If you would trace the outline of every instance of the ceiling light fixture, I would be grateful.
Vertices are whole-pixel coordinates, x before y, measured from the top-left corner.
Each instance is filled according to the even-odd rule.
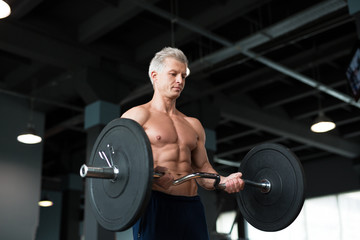
[[[326,116],[325,115],[323,110],[322,109],[322,98],[319,86],[318,88],[318,97],[317,95],[318,101],[318,115],[313,122],[313,123],[310,128],[312,132],[319,133],[324,133],[333,130],[336,126],[336,125],[331,119]],[[321,78],[319,66],[315,66],[317,67],[313,68],[313,72],[314,78],[317,78],[321,83]],[[315,45],[314,49],[316,50],[317,48]],[[317,59],[316,55],[314,58]]]
[[[0,0],[0,19],[5,18],[9,16],[11,12],[11,9],[7,2],[3,1],[5,0]]]
[[[53,205],[53,203],[49,198],[45,197],[41,199],[38,203],[39,206],[42,207],[49,207]]]
[[[336,125],[332,120],[325,116],[323,112],[320,112],[318,116],[314,121],[314,122],[311,127],[311,130],[316,133],[322,133],[327,132],[334,129],[336,126]]]
[[[33,104],[34,100],[35,99],[31,98],[30,105],[30,112],[29,121],[27,127],[27,129],[17,137],[17,140],[22,143],[27,144],[36,144],[41,142],[42,140],[42,139],[36,132],[34,126],[33,122],[32,124],[33,118]]]
[[[42,140],[42,138],[38,135],[37,134],[35,130],[33,125],[30,123],[29,123],[27,128],[26,131],[19,135],[17,138],[18,141],[25,144],[36,144],[41,142]]]

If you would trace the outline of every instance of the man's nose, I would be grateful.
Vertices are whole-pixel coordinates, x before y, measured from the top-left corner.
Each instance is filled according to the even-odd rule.
[[[183,79],[181,75],[179,74],[176,78],[176,82],[180,84],[182,84],[183,83]]]

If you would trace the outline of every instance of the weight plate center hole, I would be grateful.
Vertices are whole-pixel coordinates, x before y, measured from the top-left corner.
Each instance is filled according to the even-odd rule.
[[[269,180],[265,179],[264,179],[262,180],[261,181],[262,185],[263,183],[263,188],[262,186],[260,191],[265,194],[266,194],[270,193],[271,189],[271,182]]]

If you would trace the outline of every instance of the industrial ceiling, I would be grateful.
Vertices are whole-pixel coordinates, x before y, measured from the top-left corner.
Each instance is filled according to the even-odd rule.
[[[187,81],[185,90],[178,102],[178,108],[186,112],[189,106],[198,106],[202,113],[195,114],[206,127],[210,126],[216,131],[217,141],[216,160],[225,160],[236,165],[254,145],[266,142],[279,143],[291,149],[302,162],[334,156],[357,160],[360,154],[360,104],[354,101],[345,73],[353,56],[359,39],[356,29],[356,18],[350,14],[347,2],[342,0],[307,0],[297,1],[275,0],[205,0],[191,1],[169,0],[76,0],[51,1],[47,0],[11,0],[12,14],[8,18],[0,20],[0,93],[28,99],[36,110],[46,115],[44,142],[43,173],[44,178],[52,178],[72,173],[78,173],[79,166],[86,161],[86,132],[84,128],[84,108],[96,100],[108,101],[119,105],[123,111],[152,99],[152,87],[147,75],[148,64],[155,52],[166,46],[174,46],[182,49],[189,59],[191,74]],[[310,132],[310,126],[320,109],[336,123],[337,127],[329,133],[318,134]]]

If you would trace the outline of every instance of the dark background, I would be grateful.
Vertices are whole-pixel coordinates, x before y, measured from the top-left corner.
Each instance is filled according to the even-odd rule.
[[[100,100],[119,105],[122,113],[133,106],[149,101],[152,95],[152,89],[147,73],[148,64],[155,53],[165,46],[174,46],[182,49],[189,59],[191,74],[186,83],[186,88],[178,102],[178,108],[185,113],[200,119],[205,128],[216,131],[216,149],[210,153],[217,170],[223,173],[235,172],[236,168],[216,162],[218,158],[237,164],[254,145],[266,142],[278,143],[287,147],[295,153],[304,166],[308,184],[307,197],[311,197],[357,189],[360,159],[360,104],[354,101],[345,73],[358,45],[359,8],[356,1],[333,0],[329,1],[309,0],[297,1],[273,0],[209,0],[187,1],[165,0],[134,1],[126,0],[64,0],[60,1],[40,0],[9,0],[12,10],[11,16],[0,21],[0,93],[23,99],[37,112],[43,113],[45,117],[45,130],[43,138],[42,190],[61,190],[62,179],[69,174],[77,174],[82,163],[86,162],[87,134],[84,128],[84,110],[86,106]],[[318,134],[310,132],[310,125],[321,110],[337,124],[336,129],[328,133]]]

